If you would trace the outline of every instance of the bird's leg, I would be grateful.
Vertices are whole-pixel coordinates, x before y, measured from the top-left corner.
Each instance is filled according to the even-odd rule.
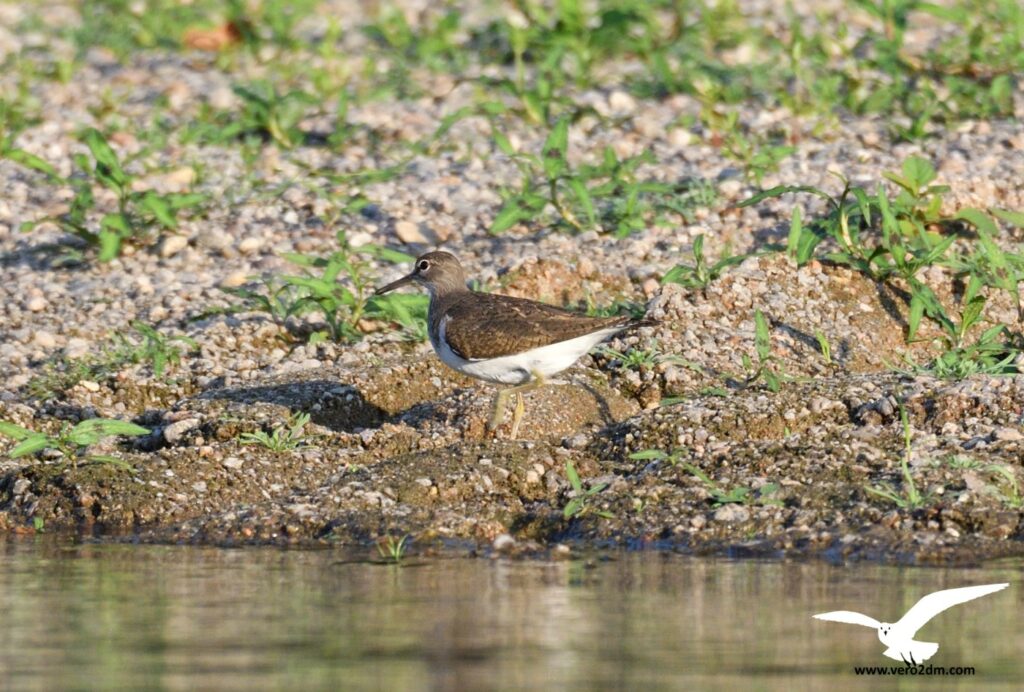
[[[515,392],[516,398],[516,406],[514,410],[512,428],[510,434],[510,439],[515,439],[518,433],[520,423],[525,411],[525,405],[523,396],[521,391]]]
[[[517,404],[515,409],[512,429],[510,439],[515,439],[518,432],[518,428],[525,411],[525,405],[523,393],[545,385],[545,377],[535,370],[531,372],[531,379],[527,382],[510,389],[508,393],[515,393],[517,398]]]
[[[530,380],[523,384],[501,390],[498,395],[494,412],[489,428],[495,430],[500,425],[504,417],[504,411],[508,395],[515,394],[517,399],[510,439],[515,439],[520,423],[525,411],[525,404],[522,394],[545,384],[545,379],[538,371],[532,371]]]
[[[488,426],[489,430],[495,431],[501,423],[504,417],[506,403],[508,395],[511,390],[507,389],[500,389],[497,395],[493,412]]]

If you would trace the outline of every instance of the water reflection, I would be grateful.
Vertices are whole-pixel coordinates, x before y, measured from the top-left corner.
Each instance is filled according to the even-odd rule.
[[[540,562],[473,559],[431,559],[418,566],[395,568],[354,562],[338,552],[144,546],[60,544],[52,541],[0,540],[0,689],[66,689],[75,687],[201,689],[281,688],[458,689],[730,688],[879,687],[879,678],[855,678],[853,665],[888,665],[872,630],[811,620],[812,613],[841,609],[861,610],[883,619],[898,619],[920,596],[938,589],[999,581],[1012,583],[1007,591],[946,612],[923,629],[918,638],[942,643],[934,665],[975,665],[978,676],[942,680],[943,687],[1017,688],[1021,679],[1024,628],[1018,615],[1024,596],[1018,583],[1019,562],[994,563],[983,569],[924,569],[695,559],[649,553],[619,553],[586,561]],[[912,690],[935,680],[903,678],[900,685]]]

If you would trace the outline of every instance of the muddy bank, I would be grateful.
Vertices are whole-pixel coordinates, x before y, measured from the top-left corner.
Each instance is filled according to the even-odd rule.
[[[451,376],[435,360],[400,357],[352,384],[343,369],[296,374],[243,387],[211,388],[151,417],[154,434],[116,452],[133,466],[131,471],[94,463],[73,468],[61,460],[42,461],[7,470],[0,482],[0,521],[5,530],[27,530],[40,517],[45,531],[72,531],[156,541],[223,544],[369,544],[385,535],[411,535],[416,549],[456,545],[486,551],[541,552],[561,544],[580,547],[621,545],[707,554],[910,562],[975,562],[992,556],[1024,554],[1024,527],[1018,491],[1001,469],[1016,469],[1024,453],[1019,421],[1024,405],[1024,377],[971,379],[957,383],[892,375],[844,375],[788,382],[777,395],[755,387],[731,392],[689,396],[683,401],[646,410],[593,369],[576,371],[575,381],[529,393],[522,440],[495,439],[485,431],[492,390]],[[296,410],[312,415],[303,449],[279,452],[239,442],[240,433],[272,428]],[[577,494],[567,480],[566,463],[577,469],[588,495],[576,516],[566,518],[563,510]],[[898,506],[910,492],[900,466],[906,454],[920,506]],[[905,406],[911,430],[909,453],[897,405]],[[888,485],[899,501],[867,491]],[[640,453],[646,450],[664,450],[666,458]],[[23,409],[6,406],[5,419]]]

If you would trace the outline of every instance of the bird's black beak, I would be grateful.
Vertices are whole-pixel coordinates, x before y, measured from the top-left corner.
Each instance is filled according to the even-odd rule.
[[[374,290],[374,295],[381,295],[406,285],[414,282],[416,274],[414,272],[397,280]]]

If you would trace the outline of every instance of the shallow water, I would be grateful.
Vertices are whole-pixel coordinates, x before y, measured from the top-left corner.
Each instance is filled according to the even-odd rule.
[[[698,559],[652,553],[613,553],[557,562],[411,557],[400,568],[357,561],[370,553],[83,544],[46,539],[0,540],[0,689],[98,689],[512,689],[680,688],[709,689],[876,688],[886,681],[854,675],[854,665],[889,665],[872,629],[813,620],[811,614],[836,609],[860,610],[881,619],[897,619],[919,597],[934,590],[1009,580],[1010,589],[945,612],[920,631],[919,639],[941,642],[932,665],[975,666],[976,675],[943,679],[900,677],[901,687],[1019,688],[1024,676],[1024,629],[1019,562],[990,563],[983,569],[908,568]]]

